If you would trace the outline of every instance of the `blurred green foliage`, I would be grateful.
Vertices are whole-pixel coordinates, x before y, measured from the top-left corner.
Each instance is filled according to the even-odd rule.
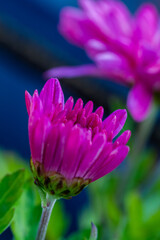
[[[18,156],[12,153],[5,152],[1,151],[0,154],[0,180],[8,173],[12,173],[21,168],[25,169],[25,176],[24,171],[17,180],[16,184],[12,190],[11,194],[16,198],[17,202],[14,201],[14,210],[9,207],[7,213],[6,218],[3,218],[0,204],[0,217],[1,215],[0,222],[0,232],[3,232],[9,225],[11,222],[11,229],[15,240],[24,240],[35,239],[40,219],[42,209],[41,208],[40,197],[35,185],[34,185],[32,176],[31,172],[29,168],[29,161],[27,165],[26,162]],[[66,215],[63,207],[61,201],[57,201],[53,210],[48,228],[47,235],[47,240],[58,240],[64,235],[66,230],[69,225],[69,221],[66,221],[67,216]],[[0,188],[0,194],[4,190],[5,194],[8,187],[6,181],[4,188]],[[16,179],[14,175],[21,171],[21,170],[13,174],[13,179],[14,177],[16,181]],[[19,190],[20,189],[22,194],[20,198]],[[5,205],[3,201],[3,208]],[[23,193],[22,190],[22,184],[23,186]],[[7,203],[6,199],[3,200]],[[1,203],[3,199],[1,199],[0,202]],[[11,174],[7,176],[12,176]],[[13,211],[8,211],[11,209]],[[9,185],[12,187],[12,184]],[[8,219],[8,221],[5,220]]]
[[[26,240],[35,239],[37,233],[39,220],[41,216],[41,207],[39,199],[37,199],[36,192],[33,185],[31,180],[29,179],[25,184],[24,186],[23,193],[16,206],[15,211],[14,219],[11,225],[12,232],[14,233],[14,239],[17,240],[22,240],[20,239]]]
[[[0,226],[0,233],[2,233],[8,226],[12,220],[12,219],[14,215],[14,208],[13,208],[16,202],[19,198],[22,192],[22,188],[24,183],[24,170],[20,170],[12,174],[8,174],[4,177],[2,179],[0,183]]]

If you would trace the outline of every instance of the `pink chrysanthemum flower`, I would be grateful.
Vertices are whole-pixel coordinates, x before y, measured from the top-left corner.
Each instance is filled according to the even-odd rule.
[[[102,122],[103,113],[103,109],[101,106],[93,113],[93,104],[90,100],[84,107],[82,99],[78,99],[74,106],[73,97],[70,97],[64,105],[64,96],[59,81],[56,79],[49,79],[39,95],[36,89],[32,97],[26,90],[25,96],[26,104],[29,117],[29,121],[28,125],[29,131],[29,139],[31,151],[31,166],[34,176],[36,184],[44,190],[58,197],[68,198],[77,194],[88,184],[104,176],[116,168],[124,159],[128,155],[129,148],[126,144],[130,137],[130,131],[128,130],[124,132],[114,141],[113,140],[118,133],[122,129],[127,117],[127,113],[126,110],[118,110],[113,113]]]
[[[67,7],[62,10],[60,17],[59,29],[62,35],[70,42],[80,47],[85,49],[89,57],[93,60],[94,64],[86,65],[75,68],[62,68],[52,69],[46,72],[45,76],[50,77],[53,75],[59,77],[70,77],[86,75],[98,76],[112,79],[132,87],[129,93],[127,102],[128,108],[133,117],[137,121],[143,121],[148,115],[152,106],[153,96],[154,92],[160,92],[160,35],[159,16],[155,7],[151,4],[143,4],[134,16],[132,16],[124,4],[120,1],[108,0],[100,0],[96,1],[92,0],[79,0],[79,2],[81,9],[71,7]]]

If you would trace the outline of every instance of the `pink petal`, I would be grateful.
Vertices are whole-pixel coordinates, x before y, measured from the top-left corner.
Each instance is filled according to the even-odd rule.
[[[25,91],[25,98],[26,106],[28,114],[29,116],[30,112],[30,108],[32,100],[32,98],[30,94],[29,95],[28,91]]]
[[[61,67],[53,68],[49,70],[44,73],[44,78],[47,79],[53,76],[60,78],[70,78],[84,76],[93,76],[95,77],[101,75],[99,71],[96,66],[92,64],[88,64],[88,65],[75,66],[71,67]]]
[[[131,114],[134,119],[135,120],[139,122],[139,121],[143,121],[148,115],[150,111],[152,103],[152,94],[151,90],[148,89],[143,85],[139,83],[134,86],[129,93],[127,103],[128,108]]]
[[[101,119],[103,118],[104,110],[102,106],[100,106],[100,107],[96,109],[95,114],[96,112],[97,116],[98,114]]]
[[[93,177],[92,181],[95,181],[100,178],[109,173],[119,166],[122,161],[124,160],[127,155],[129,151],[129,147],[123,145],[119,147],[114,150],[113,150],[108,159],[106,159],[106,163],[103,164],[101,168],[100,170],[99,168],[99,170],[95,172],[95,176]]]
[[[105,129],[107,137],[107,141],[110,142],[112,142],[113,138],[113,133],[115,128],[116,122],[116,116],[114,115],[113,114],[110,118],[110,116],[105,119],[103,123],[102,121],[102,125],[103,129]]]
[[[63,92],[62,90],[59,82],[58,79],[54,79],[52,78],[48,80],[44,86],[40,94],[40,98],[42,102],[45,113],[51,114],[55,107],[55,105],[61,103],[63,107],[64,105],[64,97]]]
[[[104,5],[101,6],[105,8],[105,4],[106,6],[106,12],[109,5],[110,5],[110,12],[109,10],[108,16],[106,20],[110,26],[110,29],[113,29],[116,38],[117,34],[118,34],[121,40],[124,37],[129,37],[131,36],[132,28],[132,17],[129,11],[126,6],[127,5],[124,5],[122,1],[109,1],[111,2],[104,1]],[[108,3],[108,7],[107,4],[106,3]]]
[[[117,146],[122,145],[126,145],[129,140],[131,135],[131,131],[129,130],[127,130],[121,134],[116,140],[113,145],[117,147]]]
[[[147,69],[150,65],[153,66],[151,65],[156,65],[156,64],[159,59],[158,52],[156,51],[155,50],[151,45],[151,43],[147,44],[144,44],[140,47],[138,55],[139,61],[140,59],[140,64],[145,68]],[[160,68],[157,69],[160,70]]]
[[[41,115],[43,110],[43,106],[38,94],[38,92],[36,89],[33,95],[32,100],[30,107],[30,117],[33,117],[31,116],[39,118]]]
[[[127,111],[124,109],[120,109],[118,110],[117,110],[111,114],[104,120],[102,124],[103,128],[104,128],[108,131],[113,131],[113,137],[115,137],[120,131],[123,127],[126,121],[127,117]],[[112,121],[112,125],[111,123]]]
[[[58,126],[57,124],[58,129],[58,133],[59,135],[56,147],[55,154],[53,158],[53,163],[54,171],[59,172],[63,174],[63,172],[61,172],[61,166],[63,166],[63,162],[65,164],[63,161],[66,154],[65,149],[66,151],[66,146],[68,142],[69,137],[73,124],[72,126],[72,122],[68,122],[67,125],[62,124]]]
[[[45,151],[43,162],[44,166],[44,168],[46,172],[55,171],[55,165],[54,167],[55,160],[54,158],[55,154],[56,149],[57,151],[57,147],[59,140],[59,129],[57,125],[53,125],[51,128],[49,133],[46,139],[44,151]]]
[[[85,12],[82,11],[76,8],[66,7],[61,11],[60,15],[59,30],[62,35],[70,42],[81,47],[83,47],[89,39],[95,36],[95,31],[93,31],[92,23],[91,22],[86,15]]]
[[[49,132],[51,124],[50,123],[49,119],[45,117],[44,117],[39,120],[35,119],[30,119],[29,117],[29,139],[31,151],[31,154],[33,162],[34,163],[37,161],[41,163],[42,163],[43,159],[44,148],[45,142]]]
[[[80,4],[88,18],[92,23],[92,27],[95,32],[95,36],[91,37],[88,41],[84,46],[89,56],[94,59],[97,54],[102,52],[113,51],[125,55],[133,64],[133,45],[131,40],[133,25],[133,19],[125,5],[119,1],[101,1],[83,0],[79,0]]]
[[[106,143],[106,144],[103,150],[97,159],[90,167],[87,171],[85,175],[83,177],[86,179],[92,179],[95,174],[99,168],[103,165],[104,165],[105,158],[106,159],[107,159],[112,150],[112,143]]]
[[[99,125],[99,115],[95,113],[92,113],[87,117],[86,121],[86,125],[88,129],[91,128],[93,129],[94,128]]]
[[[70,179],[74,178],[76,173],[79,168],[79,165],[81,165],[81,162],[84,157],[87,153],[90,147],[91,143],[91,134],[90,132],[75,126],[70,133],[69,137],[67,141],[65,150],[64,155],[63,162],[60,170],[63,175],[68,179]]]
[[[103,75],[109,78],[119,81],[122,83],[126,84],[133,82],[133,74],[130,66],[128,61],[122,56],[116,54],[112,52],[107,52],[103,53],[96,55],[95,60],[97,64],[97,66]]]
[[[92,113],[93,109],[93,102],[92,101],[88,101],[84,107],[85,111],[85,115],[86,117],[90,114]]]
[[[73,169],[73,165],[74,165],[78,157],[79,150],[83,136],[82,132],[83,130],[77,127],[74,127],[70,132],[68,138],[66,142],[65,141],[64,155],[61,166],[60,166],[59,170],[67,179],[71,179],[72,177],[71,178],[72,173],[71,169]]]
[[[84,176],[88,169],[97,159],[101,153],[105,145],[106,139],[106,138],[105,134],[100,133],[96,135],[95,136],[93,140],[93,142],[90,148],[84,158],[80,165],[78,170],[76,174],[76,177],[80,177]]]
[[[148,85],[152,90],[159,91],[160,89],[160,64],[159,59],[155,62],[153,61],[150,65],[145,68],[144,73],[144,75],[145,73],[144,78],[146,78],[146,81]]]
[[[102,13],[103,15],[103,12],[101,8],[99,6],[95,1],[85,0],[81,0],[79,1],[81,6],[84,10],[87,15],[87,16],[92,22],[92,24],[96,30],[96,32],[98,28],[99,34],[107,39],[106,40],[107,42],[110,38],[110,36],[112,33],[108,26],[105,22]]]
[[[91,137],[92,139],[91,131],[89,130],[86,131],[82,130],[84,131],[79,140],[80,141],[81,141],[79,146],[79,150],[78,151],[77,156],[73,161],[69,168],[69,174],[70,178],[72,178],[76,177],[76,174],[82,161],[89,150],[91,145]]]
[[[69,97],[65,104],[64,109],[67,113],[71,111],[73,107],[74,103],[74,101],[73,97]]]
[[[79,98],[76,102],[73,110],[76,112],[80,111],[83,107],[83,100]]]
[[[85,49],[89,57],[93,59],[97,56],[95,55],[108,51],[109,49],[109,47],[103,42],[99,40],[94,39],[90,39],[92,40],[89,40],[85,46]]]
[[[99,1],[97,2],[89,0],[79,0],[80,5],[84,10],[89,19],[91,19],[95,25],[95,27],[98,27],[99,32],[104,34],[106,38],[106,40],[110,40],[110,38],[117,37],[117,33],[119,36],[124,35],[129,35],[131,31],[131,18],[130,14],[128,10],[123,3],[116,1],[118,2],[108,1]]]
[[[143,5],[142,6],[138,11],[136,15],[136,27],[135,31],[134,36],[140,39],[143,38],[145,39],[143,40],[151,41],[156,33],[159,22],[159,17],[156,9],[154,5],[148,3]]]

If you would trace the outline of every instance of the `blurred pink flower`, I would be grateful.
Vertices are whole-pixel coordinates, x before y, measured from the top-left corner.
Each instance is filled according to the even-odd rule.
[[[120,1],[108,0],[100,0],[96,1],[92,0],[79,0],[79,2],[81,9],[71,7],[67,7],[62,10],[60,17],[59,30],[64,37],[73,44],[85,49],[85,50],[89,57],[93,60],[94,64],[79,66],[81,67],[69,68],[63,67],[49,70],[45,73],[45,77],[51,77],[52,75],[60,77],[70,77],[86,75],[97,76],[108,78],[118,81],[120,83],[132,86],[128,96],[127,106],[134,119],[137,121],[143,121],[148,115],[152,106],[153,94],[156,91],[160,91],[160,37],[159,16],[155,7],[151,4],[143,4],[133,17],[124,4]]]
[[[93,113],[93,102],[89,101],[84,107],[82,99],[78,99],[75,105],[72,97],[71,96],[64,105],[64,96],[59,81],[56,79],[49,79],[39,95],[36,89],[32,97],[26,90],[25,95],[26,105],[29,116],[29,121],[28,125],[29,131],[29,139],[31,151],[31,166],[34,176],[36,185],[37,184],[46,191],[57,196],[67,198],[78,194],[85,186],[109,173],[117,167],[124,159],[127,155],[130,148],[126,145],[130,137],[130,132],[128,129],[120,135],[117,139],[113,141],[115,137],[123,127],[127,117],[127,113],[126,110],[118,110],[113,113],[103,121],[102,120],[104,110],[101,106]]]

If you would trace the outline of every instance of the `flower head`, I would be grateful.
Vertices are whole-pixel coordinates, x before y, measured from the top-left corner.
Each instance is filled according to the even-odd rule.
[[[124,132],[114,141],[113,140],[118,133],[122,129],[127,117],[126,110],[118,110],[113,113],[102,122],[103,113],[103,109],[101,106],[93,113],[93,104],[90,100],[84,107],[82,99],[78,99],[74,106],[73,97],[70,97],[64,105],[64,96],[59,81],[56,79],[51,79],[47,81],[40,94],[39,95],[36,89],[32,97],[26,90],[25,97],[26,105],[29,116],[28,129],[29,127],[29,139],[31,151],[31,168],[33,172],[36,184],[40,186],[45,191],[58,197],[68,198],[77,194],[88,184],[104,176],[116,168],[124,159],[127,155],[129,148],[126,144],[130,137],[130,131],[128,130]]]
[[[60,17],[59,29],[62,35],[70,42],[84,49],[90,58],[93,60],[94,64],[86,65],[74,69],[72,68],[59,68],[50,70],[46,73],[46,77],[53,75],[58,76],[71,77],[80,75],[87,75],[98,76],[112,79],[132,87],[129,93],[127,102],[128,108],[133,117],[137,121],[143,121],[148,115],[152,104],[153,96],[153,92],[160,92],[160,39],[159,16],[156,9],[153,5],[148,3],[141,6],[133,17],[122,2],[113,0],[100,0],[96,1],[92,0],[79,0],[80,8],[67,7],[62,10]]]

